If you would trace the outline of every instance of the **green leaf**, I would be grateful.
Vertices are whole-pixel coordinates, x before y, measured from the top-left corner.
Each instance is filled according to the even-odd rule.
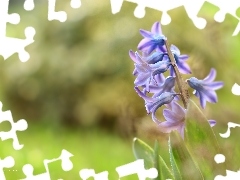
[[[170,161],[174,177],[174,179],[178,180],[182,180],[182,175],[181,177],[180,171],[177,164],[175,160],[177,158],[175,157],[176,155],[175,153],[175,156],[174,156],[171,143],[170,138],[169,136],[168,146],[169,146]]]
[[[179,179],[188,180],[197,179],[199,180],[204,179],[202,174],[197,164],[193,159],[182,138],[178,133],[174,132],[173,131],[170,135],[169,140],[169,147],[170,159],[172,166],[173,171],[174,173],[175,179]]]
[[[221,164],[217,165],[214,161],[214,156],[219,153],[220,153],[220,149],[215,135],[213,131],[213,130],[209,124],[207,119],[202,112],[198,106],[191,100],[190,100],[187,111],[186,117],[185,140],[187,146],[192,154],[193,158],[196,162],[198,162],[200,168],[205,178],[212,179],[217,175],[215,174],[224,174],[226,169],[223,164]]]
[[[164,180],[173,178],[173,176],[170,169],[166,164],[162,157],[159,154],[159,145],[157,141],[155,144],[154,151],[151,147],[141,140],[137,138],[134,138],[133,145],[133,151],[136,158],[137,159],[144,159],[144,164],[147,169],[154,167],[158,170],[158,178],[157,176],[156,180]]]
[[[136,159],[144,159],[144,162],[145,168],[149,168],[147,169],[154,167],[154,152],[152,148],[147,144],[141,140],[137,138],[134,138],[133,143],[133,149],[134,155]]]
[[[159,154],[159,144],[157,140],[155,141],[154,152],[154,166],[158,171],[158,177],[154,179],[156,180],[160,180],[173,179],[173,176],[170,169],[169,168],[166,164],[165,162]]]

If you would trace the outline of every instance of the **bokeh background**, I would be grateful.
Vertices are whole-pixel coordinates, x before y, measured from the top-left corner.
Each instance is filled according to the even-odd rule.
[[[52,163],[50,167],[52,179],[79,179],[79,170],[86,168],[93,168],[96,172],[109,171],[109,178],[116,180],[118,176],[114,168],[134,161],[131,144],[133,137],[139,137],[152,144],[156,138],[161,142],[166,142],[167,136],[158,131],[151,119],[146,113],[143,100],[136,94],[133,88],[134,77],[132,73],[134,66],[128,55],[129,50],[137,50],[137,46],[142,38],[139,33],[139,29],[149,30],[154,22],[161,19],[161,12],[146,8],[146,14],[144,18],[138,20],[133,14],[136,5],[125,1],[119,14],[112,15],[110,1],[104,1],[82,0],[82,6],[78,9],[71,9],[70,1],[60,0],[56,2],[56,11],[67,11],[68,17],[67,22],[47,21],[47,1],[38,1],[33,11],[28,12],[23,9],[24,0],[18,1],[10,0],[10,5],[9,13],[19,13],[22,21],[17,25],[7,24],[7,36],[25,39],[24,30],[27,26],[32,26],[36,29],[35,42],[26,48],[31,57],[28,62],[22,63],[16,54],[5,60],[0,56],[0,99],[3,104],[3,110],[11,110],[14,120],[26,119],[29,125],[28,130],[18,133],[19,140],[25,147],[18,152],[13,149],[10,140],[0,142],[1,149],[0,154],[1,159],[12,154],[15,160],[15,166],[5,173],[7,179],[17,179],[25,177],[21,169],[24,164],[29,163],[33,165],[35,174],[44,173],[43,160],[57,158],[63,148],[75,155],[71,159],[75,167],[69,172],[64,172],[61,168],[60,162]],[[231,137],[227,139],[220,138],[219,133],[226,133],[228,121],[239,123],[239,97],[231,94],[231,88],[234,83],[240,83],[239,71],[240,67],[240,36],[231,37],[239,21],[227,14],[224,23],[217,23],[213,18],[218,8],[206,2],[198,15],[208,21],[206,28],[202,30],[197,29],[187,15],[183,6],[169,12],[172,19],[170,24],[162,27],[163,32],[167,36],[170,43],[180,48],[182,54],[188,54],[190,57],[188,61],[194,76],[200,79],[205,77],[213,66],[218,71],[217,80],[224,81],[224,88],[217,91],[219,102],[215,104],[208,104],[204,112],[209,119],[214,119],[218,122],[214,129],[222,148],[239,157],[238,149],[239,145],[238,140],[239,129],[233,129]],[[228,168],[236,171],[240,164],[233,158]],[[3,122],[0,127],[0,131],[8,131],[11,127],[8,122]],[[124,179],[137,179],[136,175]],[[200,104],[195,97],[191,96],[193,100]],[[161,119],[161,109],[158,115]],[[236,13],[240,15],[240,10]],[[191,76],[183,76],[187,78]]]

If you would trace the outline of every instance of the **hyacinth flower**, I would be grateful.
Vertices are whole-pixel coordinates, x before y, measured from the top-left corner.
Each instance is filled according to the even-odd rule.
[[[144,57],[145,61],[149,64],[154,64],[160,61],[162,61],[164,56],[168,54],[165,52],[159,51],[155,51],[157,52],[154,52],[148,56]]]
[[[211,103],[216,103],[217,101],[217,95],[215,91],[223,87],[223,82],[217,81],[214,82],[216,75],[216,71],[213,67],[210,71],[210,72],[206,78],[202,80],[198,80],[197,78],[193,77],[192,77],[189,79],[187,81],[190,87],[194,89],[194,95],[198,97],[200,99],[200,103],[202,108],[205,108],[206,104],[207,101]]]
[[[186,86],[186,82],[182,79],[181,74],[190,74],[191,72],[190,68],[186,62],[188,55],[182,55],[179,49],[174,45],[169,46],[167,38],[162,33],[159,21],[155,22],[152,27],[151,32],[144,30],[140,30],[141,35],[145,38],[138,44],[138,49],[141,51],[142,55],[137,52],[129,51],[129,55],[134,62],[135,68],[132,75],[136,76],[134,83],[135,87],[134,88],[139,96],[144,99],[147,113],[152,115],[152,119],[159,127],[162,132],[170,133],[173,130],[177,130],[183,138],[184,133],[186,114],[189,102],[189,95],[188,86]],[[193,77],[187,80],[189,86],[195,89],[194,94],[199,97],[201,106],[205,109],[206,101],[213,103],[217,102],[217,96],[215,91],[223,86],[223,82],[213,82],[216,76],[216,72],[213,68],[204,80],[198,80],[197,78]],[[156,118],[156,112],[163,104],[169,108],[163,110],[163,115],[166,120],[164,123]],[[163,75],[169,68],[171,74],[167,78]],[[211,127],[216,124],[216,120],[208,120]],[[180,100],[180,96],[183,104],[183,108],[176,102]],[[177,85],[179,93],[174,92],[175,83]]]
[[[162,84],[156,83],[158,84],[150,85],[149,87],[149,91],[150,93],[154,93],[152,97],[155,97],[159,96],[164,92],[173,92],[174,94],[174,90],[175,78],[176,77],[168,76],[164,81]]]
[[[185,74],[191,74],[191,71],[189,65],[185,62],[188,58],[190,56],[186,55],[181,55],[180,51],[175,45],[171,45],[170,49],[173,54],[175,60],[178,67],[180,73]],[[172,67],[170,67],[170,75],[172,76],[174,75],[174,71]]]
[[[143,87],[143,90],[144,94],[148,93],[148,92],[150,93],[154,93],[158,92],[158,88],[162,85],[164,84],[166,78],[165,77],[163,74],[164,73],[161,73],[154,76],[154,81],[151,81],[149,85],[148,91],[147,92],[146,86],[146,85],[141,86]]]
[[[142,39],[138,45],[138,49],[142,51],[147,52],[149,55],[153,50],[157,49],[161,50],[163,45],[165,44],[166,37],[162,34],[162,32],[161,27],[159,22],[155,22],[152,27],[151,30],[151,32],[144,30],[142,30],[141,28],[140,33],[144,38],[143,41]]]
[[[138,95],[144,99],[145,101],[145,106],[148,114],[152,113],[152,118],[154,122],[159,124],[160,122],[157,118],[155,114],[156,114],[157,109],[161,107],[162,105],[167,104],[168,104],[173,100],[176,95],[180,95],[178,93],[166,92],[162,93],[160,96],[156,97],[149,97],[144,94],[138,87],[136,87],[134,88]]]
[[[149,64],[149,65],[145,63],[140,64],[136,64],[135,62],[135,71],[136,76],[137,76],[134,82],[135,86],[145,86],[147,91],[149,92],[149,86],[152,81],[157,74],[159,74],[163,73],[167,71],[170,65],[170,62],[166,61],[160,61],[160,62],[153,64]]]
[[[158,124],[158,128],[159,128],[161,132],[165,133],[169,133],[174,130],[177,130],[184,139],[184,134],[185,120],[186,112],[187,110],[182,107],[175,101],[173,101],[167,105],[168,109],[164,109],[163,111],[163,115],[166,121],[162,122]]]
[[[166,107],[168,108],[163,110],[163,115],[166,121],[159,123],[158,122],[158,127],[162,133],[169,133],[174,130],[177,130],[183,139],[184,139],[185,120],[186,116],[187,110],[180,106],[176,101],[172,101],[171,103],[165,105],[168,106]],[[213,127],[216,123],[216,121],[214,120],[208,120],[210,126]]]
[[[140,58],[142,57],[137,53],[139,52],[135,52],[135,53],[131,50],[130,49],[129,54],[130,58],[134,61],[134,65],[139,64],[137,65],[147,66],[147,63],[142,59],[144,58]],[[133,74],[135,77],[138,73],[136,67],[133,72]]]

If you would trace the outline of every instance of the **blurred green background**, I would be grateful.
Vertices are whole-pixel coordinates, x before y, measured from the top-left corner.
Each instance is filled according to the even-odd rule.
[[[0,79],[1,83],[0,98],[3,104],[3,110],[11,110],[14,120],[26,119],[29,125],[26,131],[18,133],[20,143],[24,144],[24,148],[18,152],[13,149],[10,140],[0,142],[1,149],[0,154],[1,159],[11,154],[15,160],[15,166],[9,170],[17,169],[17,172],[5,172],[7,179],[25,178],[21,170],[24,164],[29,163],[34,166],[34,174],[44,173],[43,160],[57,158],[64,148],[74,155],[71,159],[75,167],[69,172],[63,172],[59,162],[54,163],[50,166],[52,178],[79,179],[78,171],[84,168],[93,168],[96,172],[109,171],[109,179],[117,179],[116,167],[135,161],[131,148],[132,138],[137,136],[151,143],[156,139],[165,142],[167,136],[158,131],[151,119],[146,113],[143,100],[134,92],[132,73],[134,66],[128,55],[129,50],[137,50],[137,46],[142,38],[139,32],[139,28],[149,30],[154,22],[160,20],[162,13],[157,11],[146,8],[146,14],[144,18],[138,20],[133,14],[136,5],[125,1],[119,14],[112,15],[110,1],[104,1],[82,0],[82,6],[78,9],[71,9],[69,0],[56,2],[56,11],[65,10],[69,16],[66,22],[48,21],[47,16],[47,1],[38,2],[34,10],[29,12],[23,9],[23,1],[11,1],[10,13],[20,13],[21,21],[19,25],[7,24],[7,36],[25,39],[24,30],[27,26],[32,26],[36,29],[35,42],[26,48],[31,57],[28,62],[22,63],[16,54],[5,60],[0,56]],[[217,80],[224,81],[224,88],[218,91],[219,104],[208,104],[204,112],[209,119],[215,119],[217,123],[214,130],[220,142],[221,147],[232,154],[237,153],[239,144],[238,139],[239,129],[233,129],[231,137],[227,139],[220,138],[219,133],[226,133],[228,121],[239,123],[239,98],[231,93],[231,88],[234,83],[240,83],[239,71],[240,67],[240,36],[231,37],[239,21],[227,14],[224,23],[216,23],[213,17],[219,9],[211,4],[205,3],[198,16],[203,17],[208,21],[206,28],[202,30],[197,29],[187,15],[183,6],[169,12],[172,19],[171,24],[161,27],[169,42],[179,47],[181,53],[191,55],[188,61],[194,76],[200,79],[205,77],[213,66],[218,71]],[[240,166],[235,157],[229,160],[228,169],[235,170]],[[0,130],[7,131],[11,128],[9,122],[2,122]],[[124,179],[135,179],[138,177],[133,175]],[[198,100],[193,96],[191,97],[199,104]],[[191,76],[183,76],[187,78]]]

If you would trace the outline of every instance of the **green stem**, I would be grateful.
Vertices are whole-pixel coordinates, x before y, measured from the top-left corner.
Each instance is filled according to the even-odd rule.
[[[187,107],[189,100],[189,94],[187,84],[183,79],[180,73],[176,64],[175,58],[174,57],[171,51],[167,40],[165,40],[165,45],[167,49],[168,55],[172,65],[174,71],[176,76],[176,81],[178,86],[179,92],[180,90],[180,95],[183,102],[184,108],[187,109]]]

